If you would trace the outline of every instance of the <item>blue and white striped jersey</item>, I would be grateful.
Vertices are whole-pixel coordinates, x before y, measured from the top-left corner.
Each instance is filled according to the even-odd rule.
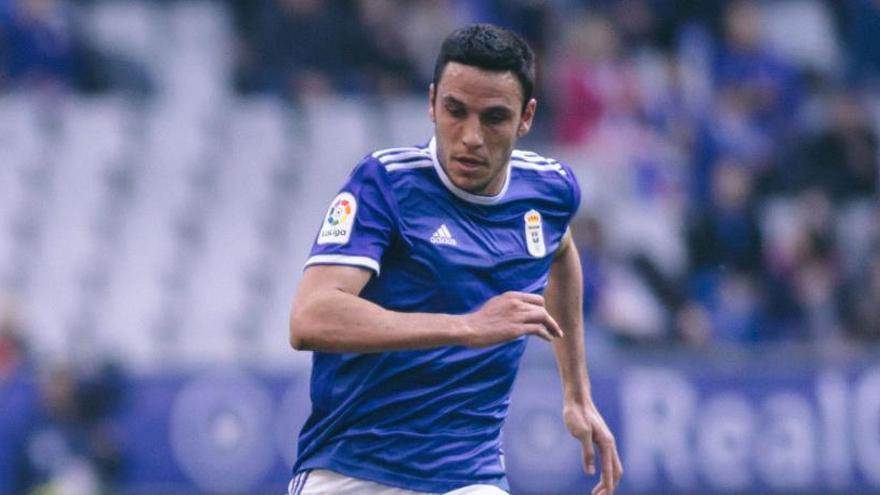
[[[503,188],[497,196],[477,196],[455,187],[439,164],[433,139],[427,146],[382,150],[363,158],[331,204],[306,265],[335,264],[362,267],[375,272],[360,295],[384,308],[397,311],[462,314],[474,311],[492,297],[511,290],[542,294],[547,283],[552,259],[580,202],[580,189],[569,167],[530,152],[514,150]],[[311,386],[312,412],[300,435],[294,471],[322,468],[359,478],[416,491],[443,492],[476,483],[494,484],[508,489],[501,454],[501,428],[508,409],[510,393],[526,341],[525,337],[482,350],[456,346],[414,351],[375,353],[314,353]]]

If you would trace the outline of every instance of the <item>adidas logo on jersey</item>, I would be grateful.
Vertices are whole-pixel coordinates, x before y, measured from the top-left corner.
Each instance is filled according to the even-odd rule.
[[[453,237],[451,233],[445,224],[442,224],[435,232],[430,239],[431,244],[440,244],[453,246],[457,246],[457,242]]]

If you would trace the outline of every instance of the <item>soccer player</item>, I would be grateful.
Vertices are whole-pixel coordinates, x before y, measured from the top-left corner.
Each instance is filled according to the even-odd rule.
[[[578,185],[569,167],[534,153],[514,149],[516,141],[530,130],[535,113],[533,52],[515,33],[480,23],[453,31],[442,44],[429,90],[429,112],[436,133],[426,146],[385,149],[368,155],[358,164],[325,215],[291,309],[290,340],[294,349],[314,351],[311,384],[312,413],[301,431],[290,494],[411,494],[415,493],[502,494],[508,490],[500,437],[518,364],[530,334],[550,342],[554,349],[564,389],[563,421],[583,446],[584,467],[590,475],[595,473],[594,444],[601,453],[601,476],[593,494],[612,494],[623,472],[612,435],[592,401],[584,354],[581,267],[568,227],[581,198]]]

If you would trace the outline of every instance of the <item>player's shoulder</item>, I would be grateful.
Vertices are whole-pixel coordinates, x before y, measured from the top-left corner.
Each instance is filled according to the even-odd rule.
[[[430,167],[433,165],[431,154],[429,150],[426,146],[408,146],[406,147],[386,148],[375,151],[368,155],[366,160],[372,163],[374,167],[379,167],[389,173],[412,170]]]
[[[553,158],[542,155],[532,151],[516,149],[511,153],[510,165],[513,173],[529,176],[530,180],[535,180],[555,182],[561,184],[573,184],[576,180],[572,171],[567,165]]]
[[[379,149],[364,156],[353,169],[350,180],[360,181],[369,180],[391,185],[400,172],[412,171],[433,166],[430,151],[426,147],[414,146]]]
[[[403,190],[412,187],[422,187],[429,174],[424,173],[434,165],[430,152],[427,147],[417,146],[400,147],[380,149],[364,156],[353,172],[351,179],[355,181],[369,181],[381,184],[383,188],[390,192]]]
[[[521,194],[530,194],[536,197],[555,198],[567,207],[576,209],[580,199],[580,188],[572,169],[566,164],[549,157],[530,151],[517,149],[512,152],[510,161],[512,184]]]

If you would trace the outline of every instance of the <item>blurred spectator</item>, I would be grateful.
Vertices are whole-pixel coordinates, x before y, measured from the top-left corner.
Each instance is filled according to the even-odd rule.
[[[239,79],[247,81],[244,85],[253,89],[277,91],[280,95],[294,98],[307,95],[326,94],[336,91],[351,90],[357,87],[355,67],[358,61],[358,46],[355,40],[362,37],[362,27],[355,24],[351,16],[347,15],[339,1],[323,2],[316,0],[267,0],[260,3],[252,25],[252,31],[245,36],[252,45],[251,50],[239,59]]]
[[[714,168],[712,199],[709,209],[695,211],[689,230],[690,257],[694,268],[697,272],[722,268],[740,272],[759,273],[762,265],[762,241],[755,208],[753,173],[749,166],[730,157],[721,160]]]
[[[763,315],[760,305],[759,286],[762,275],[762,240],[754,200],[753,172],[748,165],[728,156],[713,167],[712,196],[708,209],[695,210],[688,229],[688,240],[692,270],[694,296],[709,312],[713,330],[712,338],[737,342],[750,342],[760,338],[759,330]]]
[[[571,228],[581,255],[584,284],[584,302],[585,317],[591,322],[612,332],[613,336],[621,342],[642,344],[663,342],[667,339],[666,330],[667,312],[653,287],[644,281],[645,277],[638,266],[632,266],[628,263],[620,263],[613,259],[606,246],[601,222],[596,217],[588,216],[577,219]]]
[[[109,415],[113,412],[121,393],[117,372],[109,370],[92,382],[80,382],[71,368],[52,368],[41,379],[40,386],[41,408],[31,419],[20,440],[16,465],[15,494],[90,494],[113,493],[113,484],[121,473],[122,463],[121,450],[114,433]]]
[[[831,10],[836,14],[839,35],[844,42],[848,54],[849,76],[855,81],[876,85],[880,78],[880,46],[877,42],[877,34],[880,30],[880,3],[876,0],[827,0]]]
[[[28,90],[45,88],[52,89],[71,89],[86,93],[96,93],[112,90],[123,90],[135,95],[146,95],[152,91],[154,85],[150,76],[142,65],[119,54],[105,53],[90,44],[82,26],[77,23],[76,6],[67,0],[4,0],[0,5],[0,89]]]
[[[801,313],[800,324],[801,332],[804,338],[820,342],[825,341],[830,338],[837,339],[842,336],[842,328],[839,316],[838,306],[839,296],[839,284],[838,275],[831,250],[826,249],[812,249],[804,260],[800,262],[794,277],[795,294],[799,309]]]
[[[706,117],[698,133],[695,145],[693,180],[695,206],[699,208],[705,206],[710,199],[714,174],[714,166],[722,158],[728,156],[747,162],[755,169],[755,173],[767,170],[777,150],[773,135],[756,121],[751,113],[754,109],[747,94],[735,86],[729,86],[718,90],[712,108]]]
[[[410,0],[403,3],[400,10],[402,22],[397,23],[397,29],[401,30],[406,46],[412,51],[414,58],[413,62],[419,79],[423,81],[432,81],[435,58],[424,54],[437,53],[446,33],[471,20],[461,18],[456,8],[456,2],[452,0]],[[420,95],[426,94],[426,89],[422,88]]]
[[[399,20],[397,15],[401,8],[400,3],[393,0],[357,0],[357,11],[362,24],[366,27],[365,41],[369,40],[370,54],[365,66],[370,76],[370,88],[381,94],[395,94],[424,91],[428,84],[429,80],[420,80],[416,70],[412,55],[405,43],[402,32],[398,26]]]
[[[725,2],[696,2],[692,0],[651,0],[651,8],[657,20],[656,41],[659,48],[667,50],[675,48],[681,41],[682,36],[695,29],[707,31],[719,37],[722,30],[720,26]]]
[[[836,203],[840,203],[862,198],[876,197],[878,191],[880,163],[877,133],[871,128],[865,102],[852,92],[838,91],[830,97],[827,127],[817,135],[803,139],[795,168],[790,173],[798,190],[813,189],[821,191]]]
[[[558,99],[555,103],[557,120],[556,125],[556,140],[563,145],[576,145],[589,143],[602,121],[617,121],[637,115],[639,108],[636,74],[621,52],[620,39],[617,30],[608,18],[597,15],[585,15],[571,22],[566,29],[562,58],[556,69]]]
[[[235,47],[232,61],[233,65],[233,84],[237,92],[245,94],[265,89],[264,75],[260,68],[263,58],[259,52],[260,48],[260,20],[263,8],[264,0],[230,0],[230,7],[232,20],[235,31]]]
[[[336,93],[390,93],[408,92],[421,85],[415,67],[403,41],[402,32],[396,23],[400,4],[392,0],[363,1],[265,0],[258,7],[237,5],[237,24],[243,30],[236,71],[236,79],[239,89],[246,91],[271,91],[292,99]]]
[[[842,328],[840,324],[839,305],[841,277],[834,229],[835,213],[833,206],[826,195],[816,190],[806,191],[795,198],[789,210],[790,217],[787,221],[791,231],[788,247],[782,247],[778,240],[766,246],[765,252],[770,261],[767,265],[770,278],[768,304],[771,309],[769,316],[772,329],[777,333],[802,340],[833,338],[840,337]]]
[[[606,282],[605,263],[607,263],[603,238],[600,224],[597,218],[590,217],[577,219],[576,226],[572,229],[580,252],[583,277],[583,285],[584,289],[583,300],[585,314],[589,319],[596,310]]]
[[[662,78],[665,82],[645,104],[645,122],[673,144],[683,153],[691,153],[694,148],[698,129],[698,124],[705,111],[705,106],[699,99],[703,99],[694,88],[700,78],[705,86],[704,90],[708,91],[708,71],[697,63],[673,58],[663,68]]]
[[[612,9],[615,22],[619,27],[624,47],[631,50],[639,50],[658,46],[660,23],[658,9],[654,9],[648,0],[621,0],[614,3]]]
[[[758,5],[752,0],[737,0],[729,4],[724,13],[724,37],[716,68],[716,82],[718,87],[734,94],[746,115],[768,133],[778,135],[794,116],[799,97],[794,70],[786,62],[776,56],[767,48]]]
[[[846,296],[846,321],[851,335],[859,339],[877,342],[880,338],[880,245],[874,251],[866,270],[855,282],[845,288]]]
[[[786,139],[800,101],[799,88],[793,68],[768,50],[761,28],[760,10],[754,1],[738,0],[727,5],[723,19],[723,39],[716,58],[714,73],[716,92],[712,106],[698,134],[694,159],[693,198],[697,207],[705,206],[711,186],[712,167],[720,156],[729,155],[754,164],[762,175],[771,177],[778,160],[779,146]]]
[[[6,379],[14,374],[24,366],[26,361],[26,351],[21,332],[20,323],[16,314],[15,309],[10,302],[0,297],[0,384],[2,384]]]
[[[552,3],[539,0],[515,0],[511,1],[495,1],[496,7],[502,17],[501,23],[507,24],[510,28],[525,38],[536,53],[536,62],[544,60],[551,42],[550,35],[553,31],[553,27],[559,20],[555,14]],[[536,68],[540,75],[540,68]]]
[[[0,54],[6,57],[5,62],[0,62],[0,70],[5,67],[8,80],[13,87],[52,86],[72,86],[74,78],[74,47],[70,14],[59,0],[11,0],[8,9],[0,9],[0,48]]]

